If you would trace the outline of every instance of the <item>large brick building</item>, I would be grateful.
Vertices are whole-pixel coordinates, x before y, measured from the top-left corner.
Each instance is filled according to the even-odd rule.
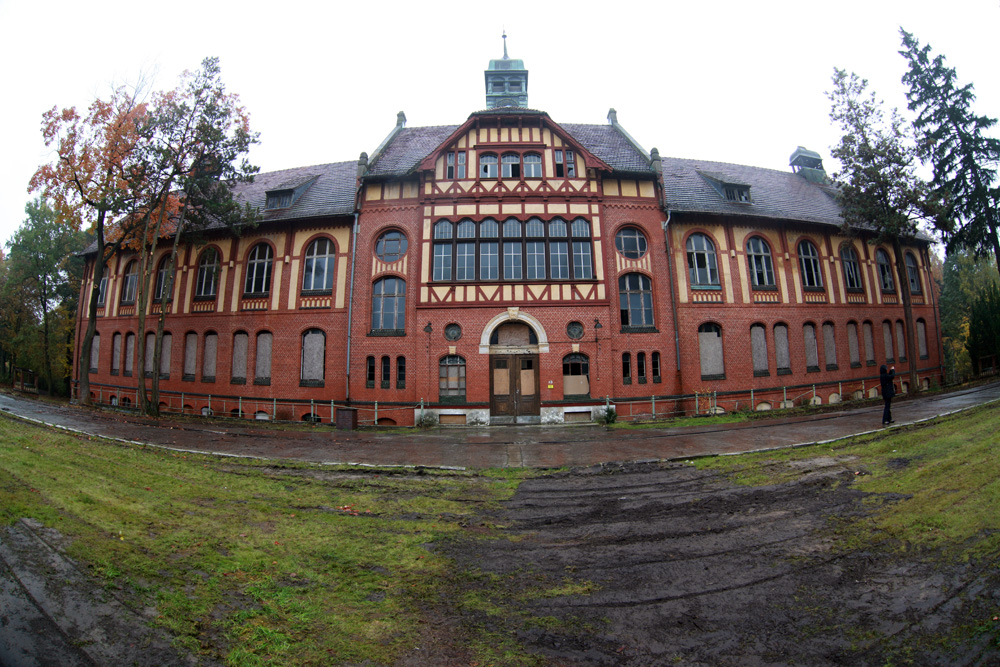
[[[609,112],[607,125],[563,124],[527,106],[528,72],[505,51],[486,71],[486,107],[459,125],[407,128],[404,116],[369,158],[261,174],[239,196],[263,211],[259,228],[238,238],[221,233],[183,249],[172,286],[160,372],[162,399],[168,409],[287,419],[333,419],[335,405],[359,408],[362,422],[413,424],[424,413],[449,423],[555,422],[589,419],[611,402],[625,416],[688,409],[767,408],[786,402],[828,402],[874,394],[878,365],[889,360],[902,372],[915,364],[923,384],[941,376],[939,330],[926,238],[904,248],[919,359],[906,359],[903,311],[891,248],[873,246],[863,232],[847,236],[818,154],[797,148],[787,172],[723,163],[661,157],[642,148]],[[153,374],[152,355],[135,360],[136,336],[153,333],[137,331],[135,259],[125,254],[110,260],[91,357],[90,384],[95,400],[114,403],[134,402],[137,373]],[[83,335],[90,285],[83,285],[78,331]],[[154,292],[171,283],[160,274]]]

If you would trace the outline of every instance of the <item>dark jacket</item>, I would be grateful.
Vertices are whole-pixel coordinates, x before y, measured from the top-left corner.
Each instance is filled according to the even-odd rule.
[[[889,371],[885,365],[880,366],[880,379],[881,391],[883,398],[892,398],[895,394],[894,382],[895,370]]]

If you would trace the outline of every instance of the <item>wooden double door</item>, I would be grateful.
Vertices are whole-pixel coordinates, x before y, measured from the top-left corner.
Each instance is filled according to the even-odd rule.
[[[539,354],[494,354],[490,356],[491,418],[498,423],[519,421],[519,417],[531,418],[540,416],[539,377]]]

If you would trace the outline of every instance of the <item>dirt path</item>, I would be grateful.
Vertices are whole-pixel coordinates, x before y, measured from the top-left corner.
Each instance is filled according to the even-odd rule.
[[[850,460],[821,459],[810,462],[805,477],[793,483],[755,488],[735,486],[724,477],[681,464],[605,466],[526,481],[508,504],[504,520],[511,521],[516,540],[467,544],[452,553],[463,562],[510,580],[513,591],[540,577],[594,583],[593,593],[538,601],[529,606],[534,615],[577,618],[590,626],[574,634],[527,627],[509,627],[530,647],[561,665],[611,665],[620,666],[679,665],[993,665],[1000,664],[1000,654],[974,641],[956,654],[942,654],[934,637],[973,617],[965,596],[979,599],[1000,588],[996,569],[978,570],[968,564],[909,561],[872,552],[840,551],[828,529],[831,519],[855,517],[864,512],[863,493],[850,488],[854,475]],[[879,497],[879,502],[894,502],[897,498]]]

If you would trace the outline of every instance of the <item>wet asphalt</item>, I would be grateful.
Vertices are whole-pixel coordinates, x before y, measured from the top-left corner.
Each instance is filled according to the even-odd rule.
[[[55,404],[28,397],[0,394],[0,410],[28,419],[79,432],[193,452],[326,463],[463,468],[590,466],[608,462],[665,460],[745,452],[823,442],[881,429],[882,405],[872,403],[839,411],[724,425],[698,425],[698,419],[678,428],[609,429],[594,425],[551,426],[445,427],[415,432],[340,431],[321,424],[308,431],[282,431],[229,420],[149,420],[128,414]],[[0,531],[0,667],[99,666],[121,664],[176,664],[185,661],[148,627],[147,619],[102,594],[61,552],[59,536],[28,520]],[[1000,399],[1000,381],[972,388],[893,401],[896,428]]]

